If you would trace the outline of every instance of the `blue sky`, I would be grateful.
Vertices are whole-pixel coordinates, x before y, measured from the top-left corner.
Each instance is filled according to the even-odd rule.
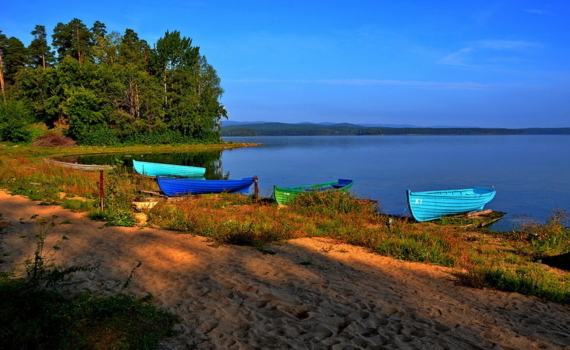
[[[106,24],[108,31],[124,32],[128,27],[152,45],[167,30],[179,30],[183,36],[190,37],[220,76],[225,93],[222,100],[232,121],[325,122],[465,126],[522,128],[527,127],[569,127],[570,121],[570,1],[553,0],[531,1],[456,1],[390,0],[350,1],[251,1],[187,1],[175,0],[153,1],[33,1],[4,1],[0,29],[6,36],[15,36],[28,45],[32,39],[31,32],[36,24],[45,25],[50,36],[55,24],[79,18],[89,27],[98,20]]]

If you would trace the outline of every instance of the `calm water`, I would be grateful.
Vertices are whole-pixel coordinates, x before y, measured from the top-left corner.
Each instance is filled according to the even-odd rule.
[[[245,137],[223,138],[227,141],[261,143],[266,146],[223,151],[221,161],[224,171],[228,172],[231,178],[237,178],[258,175],[261,194],[269,195],[273,184],[282,187],[318,183],[344,178],[356,180],[353,189],[361,197],[380,201],[383,213],[407,215],[405,190],[420,191],[461,188],[469,188],[474,186],[495,187],[498,191],[495,198],[485,208],[507,212],[507,216],[492,227],[501,230],[511,229],[524,215],[537,220],[544,220],[554,208],[570,209],[570,136],[562,135],[548,136],[387,136]]]
[[[383,213],[408,215],[405,190],[420,191],[467,188],[477,186],[497,188],[497,195],[485,208],[506,212],[506,216],[491,228],[499,230],[510,230],[522,220],[529,219],[544,221],[553,209],[560,208],[570,210],[570,135],[536,136],[511,136],[369,136],[245,137],[223,138],[227,141],[265,144],[263,146],[221,151],[163,154],[145,154],[82,156],[67,160],[81,163],[112,164],[119,158],[129,167],[132,158],[154,162],[207,167],[206,179],[238,178],[258,175],[261,194],[270,196],[273,185],[284,187],[319,183],[345,178],[354,180],[355,184],[352,189],[359,197],[379,200]]]

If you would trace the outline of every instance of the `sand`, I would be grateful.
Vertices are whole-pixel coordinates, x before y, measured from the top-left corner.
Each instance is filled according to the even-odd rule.
[[[86,275],[91,279],[83,285],[104,295],[116,291],[140,260],[141,264],[127,292],[140,296],[150,293],[155,297],[156,305],[180,316],[183,321],[177,327],[182,334],[161,343],[161,349],[500,349],[553,349],[570,348],[570,308],[519,294],[469,288],[458,285],[452,269],[401,261],[369,253],[364,249],[323,239],[298,239],[270,247],[276,254],[264,254],[254,248],[229,246],[215,247],[203,237],[152,228],[129,228],[109,227],[57,206],[44,206],[20,196],[12,196],[0,190],[0,225],[5,227],[1,238],[7,262],[1,266],[3,270],[19,266],[31,254],[31,248],[21,236],[34,236],[35,220],[31,216],[48,217],[57,216],[55,223],[69,222],[54,227],[48,238],[50,245],[64,235],[68,237],[55,257],[59,265],[100,264],[99,269]]]

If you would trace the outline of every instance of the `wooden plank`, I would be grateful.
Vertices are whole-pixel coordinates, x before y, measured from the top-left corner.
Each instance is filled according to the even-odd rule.
[[[477,211],[479,212],[469,213],[465,214],[465,217],[469,218],[473,218],[482,215],[486,215],[492,213],[492,210],[490,209],[485,209],[487,210]]]

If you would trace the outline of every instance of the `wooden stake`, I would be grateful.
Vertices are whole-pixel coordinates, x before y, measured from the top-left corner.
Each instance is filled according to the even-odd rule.
[[[100,209],[102,213],[104,209],[104,171],[100,169],[99,191],[100,189]]]
[[[257,202],[259,195],[258,181],[258,177],[256,176],[254,176],[254,197]]]

